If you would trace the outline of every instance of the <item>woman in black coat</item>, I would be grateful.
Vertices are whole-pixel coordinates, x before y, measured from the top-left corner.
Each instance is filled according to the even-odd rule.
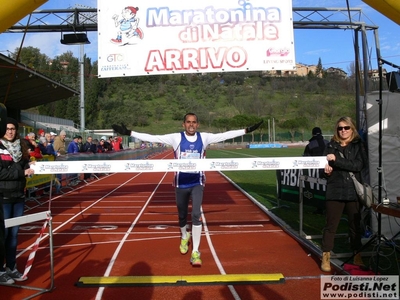
[[[5,220],[11,218],[22,216],[24,211],[26,177],[34,174],[34,170],[30,166],[30,155],[26,143],[21,141],[18,136],[18,122],[11,118],[7,118],[7,124],[5,136],[0,140],[0,202],[2,206]],[[0,280],[2,283],[11,284],[15,281],[22,281],[27,279],[16,269],[17,240],[19,225],[5,229],[4,239],[5,251],[5,258],[0,256]],[[3,268],[4,259],[6,268]]]
[[[363,143],[356,129],[355,124],[350,117],[341,117],[336,123],[334,136],[325,150],[326,157],[328,162],[324,168],[325,176],[327,180],[326,201],[326,224],[323,230],[322,249],[323,253],[321,267],[322,272],[331,272],[330,261],[330,252],[333,248],[335,235],[343,212],[347,213],[349,228],[349,235],[352,250],[356,253],[361,247],[361,206],[358,200],[353,181],[350,176],[349,172],[353,172],[356,178],[362,182],[361,177],[361,171],[368,166],[367,154]],[[354,258],[354,264],[363,265],[359,252]]]

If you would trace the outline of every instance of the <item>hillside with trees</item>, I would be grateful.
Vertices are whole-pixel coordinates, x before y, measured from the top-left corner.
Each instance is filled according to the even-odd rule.
[[[110,124],[123,122],[129,127],[155,134],[169,133],[180,129],[183,115],[187,112],[195,112],[199,117],[202,130],[215,132],[244,127],[260,119],[265,119],[263,132],[267,131],[267,120],[274,120],[276,131],[290,133],[292,138],[297,134],[309,136],[312,127],[317,126],[329,132],[337,118],[344,115],[355,117],[355,83],[352,77],[344,79],[324,74],[321,61],[318,61],[319,69],[323,74],[322,79],[311,72],[308,76],[278,77],[269,76],[267,72],[249,72],[163,75],[117,78],[97,78],[97,63],[85,57],[85,109],[86,129],[95,129],[110,128]],[[39,48],[27,47],[21,50],[18,61],[57,81],[79,90],[79,59],[68,52],[54,58],[50,58],[40,52]],[[79,105],[81,99],[77,96],[38,107],[32,111],[40,114],[70,119],[79,124]],[[17,48],[11,56],[15,60],[19,52]]]

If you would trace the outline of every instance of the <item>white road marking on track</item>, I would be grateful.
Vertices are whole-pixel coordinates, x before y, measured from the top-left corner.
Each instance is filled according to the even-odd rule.
[[[81,230],[94,229],[109,230],[114,230],[118,229],[118,226],[112,225],[95,225],[87,226],[77,225],[73,227],[72,230]]]
[[[104,275],[106,278],[111,272],[112,268],[121,249],[128,237],[146,208],[149,205],[150,201],[160,185],[168,173],[164,173],[164,175],[159,182],[151,194],[141,210],[129,228],[124,236],[121,240],[110,261]],[[104,291],[104,287],[100,287],[96,295],[96,300],[101,300]]]
[[[42,225],[40,226],[30,225],[32,226],[21,226],[20,225],[19,230],[25,231],[29,231],[35,229],[35,230],[39,228],[40,228],[44,227]]]
[[[176,228],[177,226],[160,225],[159,225],[152,225],[148,226],[148,229],[163,230],[175,227]]]
[[[135,239],[129,239],[125,240],[125,243],[136,242],[146,241],[153,240],[157,240],[157,241],[165,239],[176,239],[180,237],[180,235],[177,235],[175,231],[172,236],[154,237]],[[94,244],[90,242],[86,243],[81,243],[65,245],[54,246],[54,249],[58,248],[62,248],[83,247],[90,247]],[[117,239],[118,240],[111,240],[99,242],[96,242],[96,245],[98,245],[119,244],[121,240]],[[40,247],[37,249],[48,249],[48,247]]]
[[[122,187],[140,175],[140,173],[132,177],[128,180],[117,187],[85,208],[80,211],[72,217],[70,218],[66,221],[62,223],[57,227],[53,229],[53,238],[55,234],[56,235],[58,230],[59,230],[66,225],[70,224],[72,220],[79,217],[83,214],[88,210],[100,202],[104,199],[114,191]],[[31,250],[34,245],[33,242],[31,245],[26,247],[25,249],[18,253],[17,257],[18,257],[30,250]],[[40,241],[44,240],[44,239],[48,238],[49,234],[48,233],[44,235]],[[48,202],[45,202],[41,204],[43,205]]]
[[[305,276],[289,277],[285,277],[285,280],[295,280],[310,279],[319,279],[322,277],[319,275],[315,276]]]
[[[211,240],[210,232],[209,232],[205,216],[202,207],[201,208],[201,216],[204,229],[207,240],[212,254],[219,270],[222,275],[226,275],[226,273],[219,259]],[[235,289],[233,285],[228,285],[228,287],[232,295],[235,300],[239,300],[241,299]]]
[[[254,227],[264,227],[264,225],[260,224],[254,224],[252,225],[220,225],[220,227],[235,228],[239,228]]]

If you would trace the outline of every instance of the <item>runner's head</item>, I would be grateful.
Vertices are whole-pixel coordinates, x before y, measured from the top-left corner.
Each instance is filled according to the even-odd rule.
[[[197,131],[197,129],[199,126],[198,119],[195,113],[187,113],[184,117],[183,124],[182,124],[185,130],[186,135],[190,135],[190,136],[194,135]]]

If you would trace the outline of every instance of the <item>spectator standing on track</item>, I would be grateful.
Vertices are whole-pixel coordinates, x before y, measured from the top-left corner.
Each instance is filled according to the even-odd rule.
[[[109,144],[109,151],[111,151],[115,150],[114,147],[114,143],[113,143],[114,141],[112,136],[109,136],[108,142]]]
[[[57,153],[57,157],[62,156],[66,154],[66,143],[65,145],[66,132],[62,129],[57,136],[54,132],[49,133],[54,137],[53,147],[56,153]],[[62,184],[62,174],[56,174],[56,194],[60,193]]]
[[[312,137],[309,141],[304,150],[303,156],[323,156],[326,147],[329,142],[328,140],[324,139],[321,129],[318,127],[314,127],[312,130]],[[314,211],[314,214],[323,214],[325,205],[324,201],[318,201],[316,211]],[[318,172],[320,177],[323,177],[323,170],[321,169],[320,168]]]
[[[39,144],[38,144],[40,151],[42,155],[48,155],[51,154],[47,152],[47,147],[48,143],[46,138],[44,137],[40,137],[39,140]]]
[[[65,145],[66,132],[63,130],[61,130],[58,136],[55,136],[53,144],[54,149],[58,154],[59,155],[65,155],[66,153],[66,143]]]
[[[112,143],[112,147],[114,151],[118,151],[123,149],[122,146],[122,137],[118,136],[114,137],[114,138],[111,143]]]
[[[84,152],[92,152],[91,147],[93,143],[92,144],[93,139],[92,136],[88,136],[86,141],[83,145],[82,150]]]
[[[50,135],[47,133],[46,132],[45,136],[41,136],[39,139],[39,147],[42,154],[43,155],[51,156],[49,155],[55,155],[54,152],[53,146],[50,142],[49,144],[50,139]],[[50,185],[46,185],[43,190],[44,190],[43,193],[45,195],[49,194],[50,189]]]
[[[79,145],[78,143],[80,136],[74,136],[73,139],[74,140],[70,142],[67,149],[67,153],[70,154],[75,154],[79,153]],[[80,181],[77,173],[73,173],[75,174],[69,174],[69,176],[67,176],[70,180],[69,185],[73,186],[77,185]]]
[[[77,141],[79,152],[84,152],[83,149],[82,136],[79,136],[78,134],[78,143]]]
[[[26,177],[34,174],[34,170],[30,166],[30,156],[28,150],[27,143],[21,141],[18,137],[18,123],[15,119],[7,118],[7,123],[6,132],[4,136],[0,141],[0,199],[5,219],[23,216],[24,211],[25,199],[25,193]],[[16,263],[19,225],[5,229],[5,270],[3,267],[4,257],[1,257],[0,266],[0,282],[8,284],[12,284],[16,281],[23,281],[27,279],[18,271]]]
[[[107,140],[106,136],[102,136],[100,142],[103,140],[104,141],[103,146],[105,150],[104,152],[112,151],[112,146],[108,140]]]
[[[4,217],[3,206],[4,205],[0,204],[0,262],[2,262],[1,266],[0,267],[0,283],[7,284],[11,284],[15,282],[6,272],[7,271],[3,268],[3,264],[5,257],[5,226]]]
[[[46,152],[48,155],[52,155],[56,157],[58,156],[56,151],[54,150],[53,141],[52,137],[50,133],[46,133],[45,136],[47,142],[46,147]]]
[[[14,280],[8,276],[4,268],[3,267],[3,263],[5,259],[5,225],[3,207],[2,203],[0,203],[0,263],[1,261],[0,270],[0,282],[4,284],[11,284],[15,281]],[[0,109],[0,116],[1,114],[0,121],[0,136],[4,136],[6,132],[7,124],[7,120],[4,120],[6,116],[5,109],[5,107],[1,106]]]
[[[69,154],[73,154],[81,152],[79,150],[79,146],[78,142],[79,140],[79,136],[74,136],[73,139],[74,140],[70,142],[67,149],[67,153]]]
[[[42,159],[42,154],[39,146],[39,142],[36,141],[36,136],[34,132],[29,132],[31,133],[28,133],[25,140],[24,141],[28,147],[28,149],[31,161],[35,161],[38,159]],[[26,189],[26,193],[27,197],[31,198],[31,197],[35,198],[36,196],[36,192],[38,188],[35,185],[34,187],[30,187]]]
[[[52,132],[50,132],[50,136],[51,138],[50,142],[53,143],[55,138],[57,135],[56,133]]]
[[[111,127],[120,134],[135,137],[143,141],[165,143],[173,146],[175,158],[182,159],[201,159],[205,158],[205,152],[208,145],[237,137],[256,130],[262,123],[262,121],[245,129],[234,130],[216,134],[201,132],[197,132],[199,124],[196,114],[192,113],[187,113],[184,117],[182,126],[185,130],[181,132],[163,135],[153,135],[132,131],[126,128],[125,124],[117,125],[115,124]],[[205,183],[205,175],[203,171],[197,172],[176,172],[174,180],[175,194],[179,218],[179,224],[181,233],[180,250],[181,254],[187,254],[190,238],[190,234],[187,230],[187,218],[190,199],[192,199],[192,240],[193,244],[190,262],[193,266],[201,266],[202,262],[199,249],[200,244],[202,227],[201,214],[201,208],[203,197],[203,191]]]
[[[45,130],[43,129],[39,129],[38,132],[37,139],[39,140],[41,137],[45,137]]]
[[[31,132],[27,134],[26,139],[28,143],[29,153],[32,161],[33,160],[40,159],[42,158],[42,154],[39,146],[37,141],[36,143],[36,136],[34,132]]]
[[[98,153],[98,149],[99,141],[98,139],[93,139],[92,142],[91,148],[90,148],[93,153]]]
[[[318,127],[314,127],[312,130],[312,137],[309,141],[304,150],[303,156],[323,156],[324,154],[325,149],[329,141],[328,141],[323,137],[321,129]]]
[[[82,148],[82,152],[89,153],[96,153],[96,147],[93,147],[94,145],[92,141],[94,141],[93,140],[92,136],[88,136],[86,141],[83,145]],[[86,182],[91,180],[92,178],[92,174],[90,173],[84,173],[84,181]]]
[[[108,149],[105,146],[105,141],[102,137],[97,145],[97,153],[102,153],[107,152]]]
[[[337,122],[335,126],[335,132],[325,151],[326,156],[328,161],[324,169],[325,175],[327,179],[326,204],[326,224],[323,230],[322,247],[323,254],[322,257],[321,270],[327,272],[331,272],[330,261],[330,252],[333,248],[335,235],[343,212],[347,213],[349,228],[350,245],[355,255],[353,264],[358,265],[364,265],[361,256],[357,251],[362,247],[361,238],[361,206],[356,193],[353,181],[350,176],[349,172],[353,172],[357,179],[361,182],[361,171],[368,166],[368,160],[366,151],[362,141],[356,129],[355,124],[350,117],[341,117]]]

